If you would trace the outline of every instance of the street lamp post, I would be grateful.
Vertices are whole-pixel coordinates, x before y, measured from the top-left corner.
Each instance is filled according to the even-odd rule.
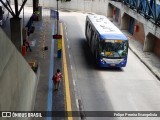
[[[58,6],[58,0],[57,1],[57,36],[58,34],[58,25],[59,19]]]
[[[23,28],[24,26],[24,5],[23,7]],[[25,0],[22,0],[22,5],[24,1]]]
[[[58,5],[58,1],[60,0],[57,0],[57,9],[56,13],[57,25],[57,32],[54,36],[53,34],[53,39],[62,39],[62,35],[59,35],[59,30],[58,32],[59,28],[59,18]]]
[[[57,22],[57,34],[55,35],[53,35],[53,39],[56,39],[58,44],[56,45],[58,45],[57,48],[58,49],[57,52],[57,58],[61,58],[62,50],[62,35],[59,35],[58,32],[59,24],[58,26],[59,22],[59,18],[58,7],[58,0],[57,1],[57,12],[56,10],[57,16],[56,14]]]

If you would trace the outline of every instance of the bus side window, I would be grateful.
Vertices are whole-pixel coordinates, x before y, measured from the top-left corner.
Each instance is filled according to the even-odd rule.
[[[100,52],[102,52],[102,43],[101,42],[99,42],[99,44],[98,47]],[[100,41],[100,40],[99,40]]]
[[[91,30],[91,26],[88,22],[88,30],[90,31]]]
[[[86,26],[85,31],[87,35],[88,29],[88,21],[86,22]]]
[[[96,34],[93,30],[92,32],[91,43],[90,42],[91,46],[92,53],[94,53],[95,45],[95,38]]]
[[[86,28],[88,32],[89,24],[87,20],[86,27]]]
[[[98,46],[98,37],[96,33],[95,40],[95,47],[97,50]]]

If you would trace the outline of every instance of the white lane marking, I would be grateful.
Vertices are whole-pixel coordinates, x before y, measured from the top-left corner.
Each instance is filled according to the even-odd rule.
[[[78,99],[76,99],[76,103],[78,110],[79,108],[79,106]]]
[[[69,52],[69,56],[71,59],[71,54]]]
[[[75,85],[75,80],[73,78],[73,84],[75,87],[76,83]]]
[[[71,70],[73,70],[72,64],[71,66]]]
[[[79,110],[79,103],[77,98],[78,98],[77,94],[75,94],[76,96],[76,105]],[[73,80],[74,90],[76,93],[76,84],[74,79]],[[70,39],[66,38],[68,45],[68,50],[70,47],[68,42],[69,40]],[[71,61],[71,54],[69,52],[69,57]],[[71,70],[73,70],[73,66],[71,64]],[[67,26],[66,28],[65,26],[65,30],[67,30]],[[66,37],[67,35],[67,31],[66,32]],[[66,26],[65,22],[64,25]]]

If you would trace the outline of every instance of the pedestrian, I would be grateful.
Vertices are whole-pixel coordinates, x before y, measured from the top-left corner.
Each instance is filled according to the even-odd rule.
[[[30,44],[25,38],[23,41],[23,45],[26,46],[26,50],[27,52],[29,48],[30,52],[32,52],[30,45]]]
[[[63,77],[61,72],[60,69],[57,69],[57,72],[54,74],[52,79],[54,84],[54,90],[56,91],[57,89],[57,92],[60,86],[60,84],[62,77]]]

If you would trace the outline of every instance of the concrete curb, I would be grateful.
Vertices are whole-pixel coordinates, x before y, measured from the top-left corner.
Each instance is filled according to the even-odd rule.
[[[154,75],[158,80],[160,80],[160,76],[157,69],[156,71],[156,68],[152,68],[154,67],[152,66],[147,62],[144,60],[142,60],[144,59],[140,57],[140,56],[136,51],[136,49],[135,51],[132,45],[130,45],[129,48],[140,60]]]

